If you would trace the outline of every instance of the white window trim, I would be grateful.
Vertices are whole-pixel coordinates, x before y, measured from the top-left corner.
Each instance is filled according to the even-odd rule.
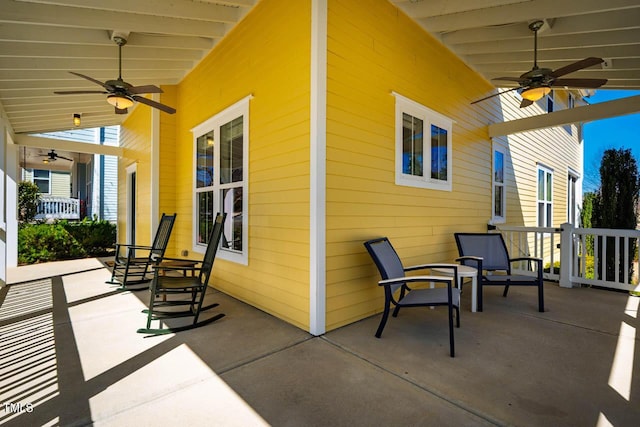
[[[540,222],[539,213],[540,215],[539,205],[541,202],[545,203],[545,213],[546,211],[546,205],[549,204],[551,205],[551,213],[549,221],[550,223],[543,226],[548,228],[553,227],[554,221],[553,215],[554,205],[554,173],[553,169],[550,168],[541,164],[537,164],[536,173],[536,226],[539,226]],[[547,173],[551,175],[551,189],[552,193],[551,197],[551,201],[541,200],[538,198],[539,192],[539,183],[538,176],[540,170],[545,171],[545,177]],[[546,184],[546,178],[545,180],[545,186]]]
[[[568,168],[567,178],[571,177],[575,179],[574,188],[575,193],[574,196],[575,200],[575,204],[573,207],[575,218],[571,219],[568,217],[571,211],[569,206],[571,199],[571,191],[570,184],[571,183],[567,182],[568,186],[567,191],[567,221],[577,227],[580,222],[580,211],[579,206],[581,203],[580,190],[580,183],[581,177],[579,173],[572,168]]]
[[[492,218],[491,220],[492,224],[501,224],[506,223],[506,209],[507,205],[506,201],[507,197],[506,186],[506,180],[507,158],[506,147],[501,143],[493,141],[491,178],[492,183],[491,206]],[[503,182],[498,184],[495,180],[495,152],[500,152],[503,156]],[[495,215],[495,189],[497,185],[501,185],[503,189],[502,209],[503,215],[499,216]]]
[[[238,117],[243,115],[243,170],[244,176],[242,188],[243,193],[242,238],[242,252],[231,251],[220,248],[216,256],[222,259],[245,265],[248,265],[248,230],[249,168],[249,102],[254,96],[249,95],[191,129],[194,149],[193,157],[192,186],[193,195],[192,224],[192,250],[197,253],[205,253],[206,245],[198,244],[197,237],[198,211],[197,206],[198,200],[196,188],[197,182],[197,138],[215,129],[216,138],[219,138],[219,127],[231,121]],[[219,194],[220,188],[219,184],[214,190],[214,201],[216,207],[220,207]],[[216,144],[214,148],[214,160],[219,161],[220,144]],[[220,164],[214,168],[214,182],[219,182]]]
[[[452,151],[452,127],[455,122],[451,119],[418,103],[395,92],[392,93],[396,99],[395,118],[395,184],[405,186],[446,191],[452,191],[453,154]],[[431,139],[425,136],[423,140],[425,145],[424,150],[424,176],[421,177],[409,175],[402,173],[402,149],[403,135],[402,131],[403,121],[403,113],[411,114],[413,116],[421,119],[424,123],[425,135],[427,128],[430,132],[431,125],[435,125],[440,128],[446,130],[447,134],[447,177],[446,181],[433,179],[430,178],[431,162]]]

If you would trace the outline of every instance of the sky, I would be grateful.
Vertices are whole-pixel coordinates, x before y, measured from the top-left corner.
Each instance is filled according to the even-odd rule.
[[[599,175],[598,171],[603,153],[610,148],[620,148],[631,149],[640,170],[640,113],[589,122],[584,125],[584,173],[583,188],[584,192],[597,190],[599,184]],[[591,104],[599,103],[631,96],[640,95],[640,91],[609,90],[600,89],[593,95],[585,99]]]

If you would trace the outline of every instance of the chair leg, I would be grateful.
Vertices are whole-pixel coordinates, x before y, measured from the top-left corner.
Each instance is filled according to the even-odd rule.
[[[456,312],[456,319],[457,323],[456,327],[459,328],[460,328],[460,312],[459,307],[454,307]]]
[[[150,301],[149,305],[147,323],[146,327],[148,330],[151,326],[151,323],[153,319],[154,308],[156,295],[155,288],[152,287],[151,292]]]
[[[543,285],[543,282],[538,285],[538,298],[539,312],[543,312],[545,311],[544,304]]]
[[[376,338],[380,338],[383,330],[386,324],[389,314],[390,309],[390,305],[389,301],[386,301],[385,304],[384,310],[382,316],[379,326],[375,334]]]
[[[482,313],[483,309],[483,288],[482,279],[480,279],[479,281],[478,279],[477,292],[477,311]]]
[[[505,285],[505,287],[503,293],[503,297],[506,297],[508,293],[509,287],[509,285]]]
[[[452,304],[448,304],[448,319],[449,329],[450,351],[450,355],[451,357],[455,357],[455,349],[454,338],[453,317],[453,308]]]

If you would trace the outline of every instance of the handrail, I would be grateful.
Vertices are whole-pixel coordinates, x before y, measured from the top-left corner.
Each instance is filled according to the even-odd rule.
[[[39,200],[35,219],[80,219],[80,203],[79,199],[55,196],[42,196]]]

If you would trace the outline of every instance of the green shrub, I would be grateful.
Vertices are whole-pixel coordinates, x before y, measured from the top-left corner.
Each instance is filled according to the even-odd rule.
[[[59,222],[79,243],[84,249],[88,256],[104,256],[113,252],[115,246],[116,236],[116,226],[106,220],[101,220],[84,218],[81,222],[77,222],[61,221]]]
[[[80,244],[59,224],[23,224],[18,231],[18,262],[21,264],[27,264],[85,257],[86,253]]]
[[[21,224],[18,231],[18,260],[20,264],[29,264],[69,259],[75,259],[90,256],[106,256],[114,251],[116,236],[116,226],[105,220],[90,220],[85,218],[82,222],[71,222],[64,220],[51,224],[40,223],[36,224]]]
[[[35,183],[27,181],[23,181],[18,184],[18,210],[19,222],[24,223],[33,221],[37,212],[38,203],[41,196],[40,190]]]
[[[585,273],[584,278],[594,279],[594,255],[586,255],[585,260],[586,265],[585,266]],[[560,274],[560,261],[554,261],[553,274]],[[550,263],[546,263],[543,270],[547,273],[551,272],[551,267]],[[581,266],[580,269],[581,271]]]

